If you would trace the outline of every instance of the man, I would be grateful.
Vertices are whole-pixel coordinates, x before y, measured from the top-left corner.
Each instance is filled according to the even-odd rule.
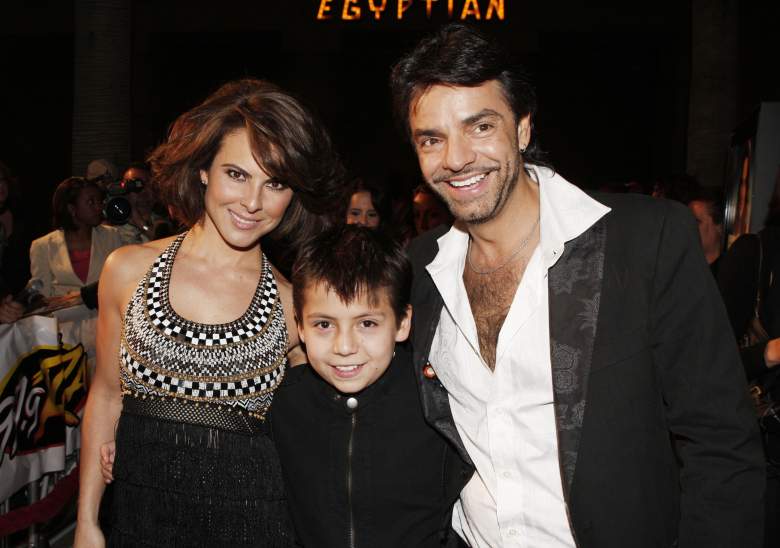
[[[470,545],[482,547],[758,547],[761,534],[762,461],[760,444],[728,322],[702,255],[690,214],[679,204],[630,195],[603,196],[595,200],[541,165],[532,133],[535,93],[498,46],[467,26],[449,24],[397,63],[390,80],[397,114],[413,143],[425,181],[446,203],[457,221],[450,231],[440,227],[416,240],[409,250],[415,268],[413,353],[426,419],[476,468],[453,511],[453,527]]]
[[[723,210],[720,192],[713,189],[703,188],[688,202],[688,206],[697,222],[700,239],[706,260],[709,265],[713,275],[717,277],[719,264],[723,249]]]
[[[413,197],[413,208],[415,229],[418,236],[441,225],[452,225],[452,217],[443,202],[425,185],[420,185],[415,189]]]
[[[153,196],[150,186],[151,178],[151,172],[146,164],[132,164],[124,173],[122,179],[123,183],[133,189],[123,196],[130,204],[130,215],[127,222],[117,227],[124,245],[144,243],[154,239]]]

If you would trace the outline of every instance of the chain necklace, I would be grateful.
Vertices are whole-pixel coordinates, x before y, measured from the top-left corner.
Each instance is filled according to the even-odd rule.
[[[471,245],[472,239],[470,235],[468,245],[466,258],[468,266],[475,274],[482,275],[486,275],[494,273],[511,263],[528,244],[535,232],[540,220],[538,216],[535,222],[528,234],[520,243],[518,247],[503,263],[496,267],[488,270],[478,270],[471,261],[470,256]]]

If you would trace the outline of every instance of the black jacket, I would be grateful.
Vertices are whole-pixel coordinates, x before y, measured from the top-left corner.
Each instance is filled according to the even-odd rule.
[[[601,195],[596,198],[613,210],[576,239],[566,243],[563,255],[549,271],[550,351],[564,495],[575,539],[580,548],[757,547],[761,545],[764,473],[760,442],[736,348],[721,299],[701,251],[693,218],[683,205],[632,195]],[[443,231],[433,231],[412,243],[410,253],[416,274],[412,293],[414,365],[426,418],[468,458],[453,421],[446,391],[438,381],[424,376],[429,353],[443,301],[425,268],[438,253],[437,239]]]
[[[744,235],[737,239],[722,258],[718,276],[718,282],[735,336],[738,340],[745,333],[754,314],[757,293],[760,279],[762,296],[759,317],[770,338],[780,337],[780,292],[777,287],[780,270],[780,227],[770,226],[761,231],[758,235]],[[743,362],[748,380],[755,380],[768,372],[764,359],[765,342],[742,350]],[[760,262],[762,267],[762,273],[758,272]]]
[[[457,546],[460,542],[450,526],[452,506],[465,482],[464,465],[449,443],[425,423],[408,351],[397,345],[396,355],[386,373],[372,385],[353,397],[359,402],[354,412],[347,405],[347,399],[319,377],[309,365],[292,368],[275,394],[271,415],[273,435],[282,463],[289,503],[299,540],[306,547],[319,548],[330,547],[399,548]]]

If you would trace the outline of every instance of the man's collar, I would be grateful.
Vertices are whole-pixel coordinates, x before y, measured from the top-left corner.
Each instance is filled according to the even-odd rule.
[[[543,253],[546,266],[551,266],[561,256],[564,244],[579,236],[610,211],[610,208],[597,201],[550,169],[532,165],[527,165],[532,177],[539,184],[540,216],[540,246]],[[456,276],[462,275],[469,236],[467,231],[458,222],[451,229],[437,240],[439,251],[437,255],[427,268],[432,274],[447,269],[453,269]]]

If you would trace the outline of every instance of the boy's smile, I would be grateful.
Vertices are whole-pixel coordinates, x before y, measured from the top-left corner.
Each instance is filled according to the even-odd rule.
[[[327,382],[343,393],[356,393],[375,382],[386,370],[393,356],[395,343],[405,340],[409,334],[411,310],[398,322],[385,290],[380,290],[375,302],[363,293],[351,303],[345,304],[338,295],[325,285],[320,283],[306,288],[304,292],[302,315],[298,322],[298,329],[310,363],[317,373]]]

